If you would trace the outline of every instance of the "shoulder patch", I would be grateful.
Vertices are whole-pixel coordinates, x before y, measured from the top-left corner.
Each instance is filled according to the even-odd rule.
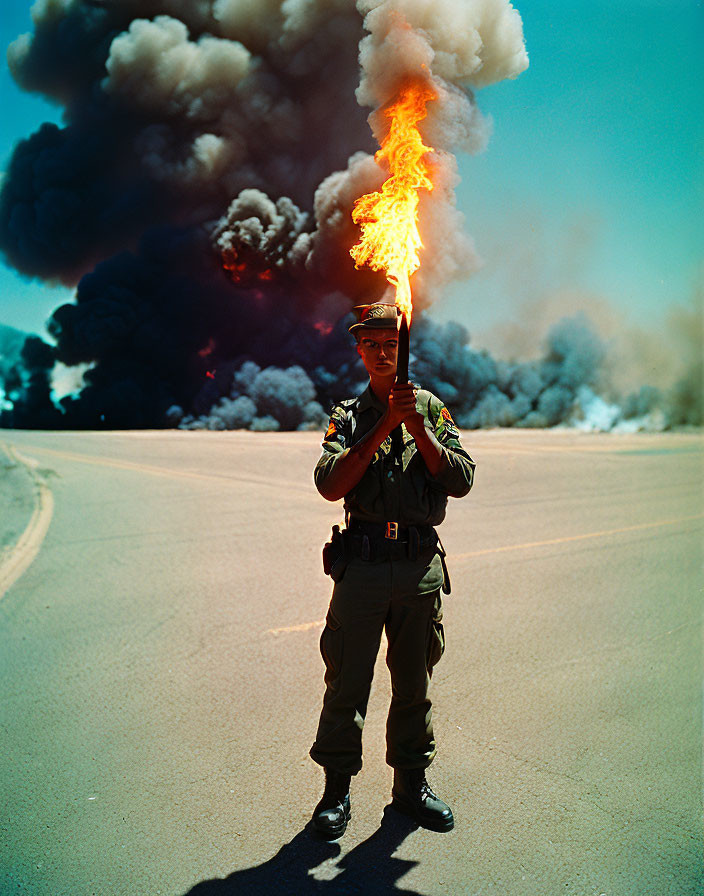
[[[443,405],[441,412],[441,416],[450,424],[454,427],[455,425],[454,421],[448,409]]]
[[[334,420],[330,419],[330,423],[325,435],[325,439],[329,439],[336,431],[336,426]]]

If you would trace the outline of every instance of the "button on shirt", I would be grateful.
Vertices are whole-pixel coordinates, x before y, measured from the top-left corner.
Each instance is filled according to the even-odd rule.
[[[400,425],[401,451],[395,449],[399,436],[389,437],[381,444],[360,481],[345,497],[344,506],[353,518],[369,522],[397,521],[402,525],[438,525],[445,517],[448,494],[459,497],[466,495],[472,487],[475,463],[461,445],[457,429],[448,410],[438,398],[426,390],[418,389],[416,408],[441,446],[445,462],[438,475],[432,476],[405,425]],[[369,386],[359,398],[343,402],[333,408],[328,428],[322,446],[323,450],[314,472],[315,485],[320,489],[336,463],[348,449],[361,440],[376,424],[386,409]]]

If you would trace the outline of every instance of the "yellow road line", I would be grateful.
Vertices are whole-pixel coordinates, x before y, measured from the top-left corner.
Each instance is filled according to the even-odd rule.
[[[661,433],[655,434],[633,433],[593,433],[567,430],[563,432],[550,431],[550,444],[546,443],[543,435],[533,441],[529,439],[514,442],[507,431],[460,431],[463,444],[471,455],[473,450],[479,453],[485,450],[487,454],[502,453],[510,453],[515,450],[530,453],[554,452],[559,453],[591,452],[620,454],[633,452],[646,452],[650,450],[695,453],[701,453],[704,449],[704,439],[700,433]],[[652,438],[657,435],[657,444],[651,444]]]
[[[554,545],[609,536],[623,533],[667,526],[704,518],[704,513],[692,516],[658,521],[607,530],[545,540],[491,548],[449,555],[451,561],[471,558],[485,555]]]
[[[264,486],[274,487],[278,490],[285,489],[313,494],[312,489],[304,486],[299,486],[288,481],[275,480],[254,474],[245,476],[225,475],[168,469],[155,466],[128,461],[123,461],[111,458],[104,458],[47,448],[42,446],[33,446],[32,450],[65,460],[122,470],[169,478],[192,479],[202,481],[216,482],[220,484],[228,482],[255,487]]]
[[[36,557],[48,530],[52,518],[54,503],[52,493],[46,483],[36,472],[36,462],[19,454],[14,448],[4,445],[2,446],[10,458],[22,463],[28,470],[36,485],[35,506],[29,522],[16,544],[4,552],[4,556],[0,557],[0,600],[9,589],[29,567]]]
[[[267,630],[267,634],[277,635],[283,633],[306,631],[323,626],[325,622],[325,618],[311,622],[290,626],[276,628]]]
[[[704,512],[693,516],[664,520],[607,530],[534,542],[530,542],[450,555],[450,562],[491,554],[559,544],[595,538],[632,531],[636,531],[670,525],[697,520],[704,518]],[[316,621],[271,629],[265,633],[276,635],[284,633],[301,632],[324,626],[325,618]]]

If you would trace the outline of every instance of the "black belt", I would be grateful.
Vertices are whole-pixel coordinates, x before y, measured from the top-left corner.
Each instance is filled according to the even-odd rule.
[[[443,582],[442,589],[445,594],[451,594],[451,585],[445,559],[446,553],[433,526],[426,524],[416,526],[402,527],[395,522],[373,523],[352,518],[343,533],[346,543],[346,551],[348,555],[359,556],[365,561],[394,559],[403,556],[413,560],[417,559],[419,551],[432,546],[440,556],[443,573]]]
[[[402,527],[397,522],[375,523],[354,519],[350,520],[348,529],[352,535],[366,535],[374,541],[383,539],[394,542],[405,543],[418,538],[422,544],[429,544],[436,536],[433,526],[426,524],[414,526]]]
[[[437,545],[437,534],[431,525],[401,527],[395,522],[382,523],[371,523],[353,519],[345,531],[348,548],[352,556],[357,556],[366,561],[397,559],[404,557],[414,561],[420,552]]]

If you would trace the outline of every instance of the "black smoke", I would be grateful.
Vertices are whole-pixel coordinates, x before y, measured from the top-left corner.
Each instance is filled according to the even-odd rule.
[[[264,366],[309,366],[311,358],[335,359],[335,341],[327,331],[349,306],[349,295],[335,294],[321,278],[287,265],[266,273],[252,252],[248,271],[236,282],[227,276],[212,232],[237,193],[279,196],[278,208],[308,207],[298,215],[301,230],[312,221],[314,191],[326,176],[345,166],[352,151],[375,149],[364,113],[353,96],[359,80],[357,48],[363,33],[361,15],[347,3],[327,3],[308,11],[310,21],[283,19],[280,10],[264,17],[238,3],[133,2],[74,3],[36,5],[34,34],[18,38],[7,54],[18,84],[63,104],[65,125],[46,124],[15,148],[0,193],[0,246],[7,261],[26,275],[78,284],[74,302],[56,309],[47,327],[56,344],[39,351],[34,338],[11,369],[3,370],[5,405],[0,421],[4,426],[153,427],[173,425],[175,405],[199,417],[230,391],[228,373],[248,358]],[[52,404],[50,374],[53,363],[88,366],[81,391]],[[371,279],[359,274],[360,289]]]
[[[363,34],[361,16],[344,4],[330,4],[328,13],[320,16],[313,31],[292,32],[283,47],[279,39],[259,37],[252,52],[227,35],[228,21],[215,13],[229,4],[116,0],[102,4],[74,1],[61,4],[37,4],[34,35],[24,35],[11,45],[7,55],[14,78],[25,89],[44,94],[64,106],[65,126],[46,124],[15,148],[0,194],[0,244],[8,261],[22,273],[73,283],[99,261],[124,246],[134,248],[148,227],[196,225],[221,216],[233,195],[250,186],[309,204],[316,187],[327,174],[345,166],[352,150],[375,148],[363,113],[353,97],[358,80],[357,45]],[[246,33],[246,21],[237,25]]]
[[[553,426],[578,417],[585,391],[597,386],[602,373],[605,347],[584,316],[563,320],[549,331],[545,356],[536,362],[512,363],[497,361],[484,351],[474,351],[469,344],[469,334],[463,326],[452,322],[440,326],[426,315],[420,315],[413,326],[411,378],[440,396],[451,407],[459,426],[467,428],[502,426],[543,427]],[[365,385],[366,375],[348,336],[346,352],[340,351],[341,366],[334,371],[320,366],[306,371],[301,367],[292,367],[285,371],[272,368],[263,370],[249,361],[232,374],[230,392],[200,418],[186,417],[179,421],[184,428],[228,429],[233,428],[268,428],[301,429],[319,427],[328,419],[324,409],[338,399],[358,394]],[[179,409],[172,409],[175,423]]]
[[[560,323],[549,335],[543,358],[532,363],[504,363],[472,349],[464,327],[433,324],[427,309],[446,281],[471,273],[478,260],[454,203],[455,151],[479,152],[489,133],[474,101],[474,91],[498,79],[517,76],[527,65],[520,18],[507,0],[486,0],[492,15],[457,0],[439,0],[430,19],[421,0],[300,0],[296,2],[224,0],[41,0],[33,7],[34,33],[16,39],[7,54],[17,84],[62,104],[63,126],[47,124],[16,146],[0,190],[0,247],[7,262],[25,275],[76,285],[75,301],[58,307],[47,324],[52,344],[30,336],[0,367],[3,384],[0,423],[4,427],[129,428],[148,427],[302,429],[323,426],[331,402],[360,391],[365,375],[347,332],[351,305],[381,297],[386,286],[381,275],[354,268],[348,250],[358,236],[349,214],[356,198],[381,184],[365,103],[377,138],[383,118],[378,112],[404,79],[423,71],[439,97],[425,124],[433,145],[436,188],[420,213],[426,228],[426,252],[413,286],[419,310],[413,328],[414,376],[449,402],[462,426],[550,426],[573,419],[600,388],[605,349],[586,320]],[[683,423],[701,420],[701,393],[687,376],[672,397],[654,391],[632,396],[616,416],[650,417],[669,403],[678,408],[665,419]],[[83,372],[77,389],[56,399],[55,376],[61,365]]]

